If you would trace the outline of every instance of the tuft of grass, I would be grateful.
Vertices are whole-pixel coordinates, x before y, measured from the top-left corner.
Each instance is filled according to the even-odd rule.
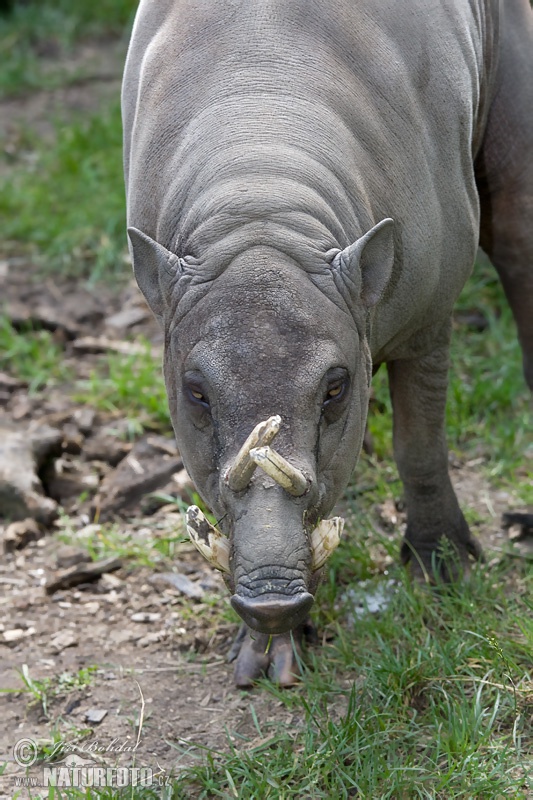
[[[78,673],[64,672],[54,677],[39,679],[33,678],[30,674],[29,668],[27,664],[23,664],[20,671],[20,675],[26,691],[32,696],[32,703],[40,704],[45,717],[48,717],[48,708],[51,697],[67,694],[71,691],[89,686],[93,680],[93,676],[97,669],[96,665],[79,669]]]
[[[28,382],[31,394],[52,383],[68,380],[71,374],[63,362],[64,355],[62,347],[55,342],[52,334],[45,330],[34,330],[28,328],[19,332],[15,329],[7,318],[0,316],[0,368],[15,377]]]
[[[150,342],[140,339],[145,348],[142,353],[129,356],[111,353],[100,364],[87,381],[80,381],[77,386],[76,399],[104,411],[119,412],[135,421],[137,432],[147,427],[170,431],[171,427],[167,399],[161,366],[160,357],[153,354]]]
[[[118,101],[108,109],[89,118],[58,128],[54,145],[37,144],[32,162],[16,164],[0,180],[0,215],[4,221],[3,236],[24,246],[33,246],[41,261],[50,271],[100,279],[111,279],[126,273],[125,228],[125,203],[122,172],[122,135]]]
[[[93,561],[114,556],[128,559],[129,563],[153,567],[164,562],[170,562],[178,556],[180,544],[190,542],[185,532],[182,517],[172,518],[169,523],[163,530],[156,527],[148,528],[145,524],[140,531],[129,529],[115,523],[92,523],[79,530],[75,530],[68,515],[62,515],[60,531],[58,537],[61,541],[86,549]],[[187,504],[180,502],[182,511]]]

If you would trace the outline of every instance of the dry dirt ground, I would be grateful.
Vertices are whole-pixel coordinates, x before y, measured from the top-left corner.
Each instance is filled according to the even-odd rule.
[[[227,752],[231,743],[250,748],[281,725],[297,727],[302,720],[262,689],[247,693],[235,689],[225,656],[237,630],[222,581],[188,545],[176,544],[172,563],[162,561],[160,567],[138,566],[126,558],[97,580],[82,579],[72,586],[49,587],[55,576],[80,567],[81,545],[91,541],[98,552],[105,520],[117,519],[117,537],[126,536],[142,550],[142,542],[183,533],[177,510],[142,498],[155,489],[179,495],[183,478],[179,456],[171,439],[145,434],[140,445],[129,445],[120,416],[98,412],[72,400],[62,386],[33,396],[26,385],[0,375],[0,425],[4,437],[21,434],[20,445],[36,440],[38,455],[31,511],[41,523],[9,532],[6,518],[0,525],[5,551],[0,562],[0,688],[15,690],[1,695],[0,762],[7,761],[2,798],[13,796],[13,776],[25,772],[14,760],[13,749],[19,740],[49,741],[55,725],[65,746],[63,756],[73,747],[81,760],[111,766],[135,763],[167,774],[202,757],[202,746]],[[132,282],[117,293],[99,288],[98,295],[70,280],[33,280],[31,264],[11,252],[0,263],[6,314],[19,326],[25,319],[52,331],[77,379],[86,378],[95,366],[99,350],[112,351],[141,333],[159,349],[159,333]],[[48,135],[47,111],[96,108],[103,97],[118,90],[117,58],[103,70],[103,77],[69,88],[9,101],[0,112],[3,135],[15,136],[17,124],[32,124]],[[473,465],[457,465],[452,472],[461,499],[484,520],[476,531],[490,547],[501,547],[506,537],[499,530],[499,514],[508,507],[508,495],[491,492]],[[42,703],[35,695],[48,679]],[[401,518],[397,519],[394,535],[401,537]],[[56,514],[60,506],[69,515]]]

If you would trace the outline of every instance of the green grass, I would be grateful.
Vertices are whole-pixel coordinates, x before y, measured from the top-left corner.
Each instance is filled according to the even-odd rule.
[[[85,39],[115,36],[126,37],[137,5],[137,0],[103,0],[97,3],[86,0],[31,0],[24,2],[13,3],[12,13],[0,15],[0,97],[14,95],[37,89],[50,89],[67,84],[80,78],[85,73],[77,67],[69,68],[68,59],[76,54],[76,45]]]
[[[140,433],[145,427],[170,432],[171,427],[160,357],[153,355],[150,342],[140,340],[144,347],[144,351],[135,355],[109,354],[93,372],[89,380],[78,383],[75,395],[76,399],[104,411],[117,412],[130,419]]]
[[[34,393],[46,386],[50,387],[52,383],[68,380],[72,375],[63,362],[63,350],[54,340],[53,336],[49,331],[27,329],[20,331],[15,330],[7,318],[0,316],[0,369],[28,383],[30,393]]]
[[[25,688],[24,689],[31,697],[31,704],[39,704],[45,717],[48,717],[48,708],[51,697],[66,695],[72,691],[89,686],[98,667],[92,666],[81,668],[76,674],[66,671],[50,678],[37,679],[32,677],[27,664],[23,664],[20,671],[20,675]],[[11,693],[15,690],[0,690],[0,692]]]
[[[144,525],[141,531],[133,530],[116,523],[93,523],[80,530],[75,529],[67,515],[62,515],[59,525],[58,538],[65,543],[74,545],[87,551],[93,560],[106,559],[114,556],[127,559],[129,565],[145,565],[153,568],[165,562],[170,569],[173,561],[179,556],[179,545],[184,542],[189,543],[189,539],[185,531],[182,516],[174,531],[162,531],[155,526],[151,528]],[[183,513],[188,504],[180,500],[172,502]]]
[[[467,798],[527,797],[526,769],[533,754],[528,730],[532,699],[531,666],[533,639],[520,628],[520,620],[529,615],[526,586],[509,598],[503,590],[509,567],[493,574],[480,570],[461,594],[445,590],[430,593],[411,586],[399,576],[393,603],[378,615],[369,615],[350,625],[349,611],[341,601],[335,642],[312,655],[302,686],[291,692],[278,691],[266,682],[262,686],[301,720],[291,728],[269,728],[257,721],[258,746],[241,739],[225,753],[208,753],[207,763],[188,771],[181,781],[196,797],[285,798],[301,796],[316,798],[344,797],[379,798]]]
[[[3,220],[3,238],[18,243],[23,248],[31,246],[45,267],[51,272],[111,280],[126,274],[125,202],[122,172],[122,136],[118,99],[113,106],[85,119],[78,120],[69,125],[58,125],[57,136],[53,145],[35,142],[34,157],[29,163],[25,160],[16,163],[0,179],[0,215]]]

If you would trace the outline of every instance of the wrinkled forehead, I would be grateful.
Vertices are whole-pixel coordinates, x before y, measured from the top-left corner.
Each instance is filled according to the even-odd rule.
[[[184,369],[203,369],[210,364],[233,373],[240,371],[243,361],[249,366],[259,365],[267,369],[283,362],[287,368],[316,362],[318,370],[324,362],[349,359],[354,347],[356,334],[352,319],[323,295],[302,270],[283,262],[272,265],[258,259],[251,264],[241,264],[239,269],[230,269],[213,283],[210,289],[198,304],[180,323],[175,332]]]

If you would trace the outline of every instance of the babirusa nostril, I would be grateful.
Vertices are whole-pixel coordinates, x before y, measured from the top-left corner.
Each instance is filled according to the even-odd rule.
[[[260,423],[255,427],[244,443],[236,457],[234,462],[228,471],[225,478],[230,488],[236,492],[243,491],[248,485],[257,466],[250,456],[250,451],[254,448],[269,445],[279,431],[281,423],[281,416],[275,415]]]
[[[250,449],[250,458],[267,474],[277,483],[289,493],[294,496],[298,497],[304,494],[308,488],[308,482],[304,474],[273,449],[267,446]]]

